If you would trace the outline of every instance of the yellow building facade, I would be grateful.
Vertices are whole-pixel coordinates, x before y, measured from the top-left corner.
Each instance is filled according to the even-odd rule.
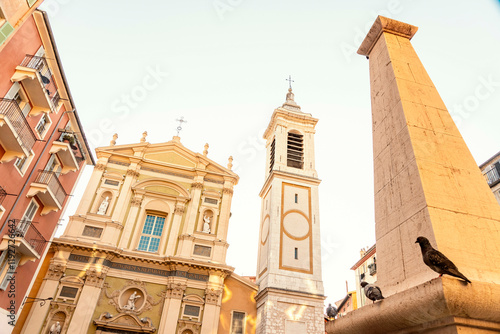
[[[115,136],[109,147],[97,148],[97,163],[75,215],[71,217],[64,234],[55,240],[46,262],[46,270],[40,274],[37,287],[31,296],[41,298],[54,298],[45,303],[32,304],[24,324],[20,324],[20,333],[49,333],[60,325],[60,333],[168,333],[191,334],[228,333],[255,333],[257,285],[233,273],[233,268],[226,264],[227,236],[233,188],[238,182],[238,177],[231,169],[231,157],[226,168],[207,158],[207,149],[201,155],[183,147],[178,136],[166,143],[148,144],[145,133],[138,144],[116,145]]]

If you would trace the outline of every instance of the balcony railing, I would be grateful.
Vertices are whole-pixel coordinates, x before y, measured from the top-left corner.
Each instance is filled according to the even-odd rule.
[[[495,185],[500,182],[500,162],[498,162],[493,165],[493,168],[486,173],[485,172],[485,177],[487,181],[489,186],[491,187]]]
[[[0,186],[0,204],[1,206],[7,194],[7,192],[3,189],[4,188]]]
[[[21,140],[22,144],[26,149],[29,152],[32,148],[35,142],[36,142],[36,138],[26,119],[23,114],[16,101],[11,99],[0,98],[0,113],[7,117],[17,133],[18,138]]]
[[[20,66],[30,68],[38,71],[46,92],[52,105],[53,112],[56,108],[60,99],[57,87],[52,73],[45,58],[37,56],[27,54],[20,65]]]
[[[34,182],[47,185],[50,190],[53,194],[61,206],[63,203],[66,196],[66,193],[60,182],[56,173],[51,171],[40,170]]]
[[[13,223],[15,226],[15,237],[21,237],[41,256],[46,241],[39,231],[34,226],[32,221],[28,220],[23,220],[15,219],[13,220],[9,220],[9,225]]]

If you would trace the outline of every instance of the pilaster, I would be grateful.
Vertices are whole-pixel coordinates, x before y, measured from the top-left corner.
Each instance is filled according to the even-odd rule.
[[[174,215],[172,219],[172,227],[169,236],[166,250],[164,256],[173,256],[175,251],[176,246],[179,241],[178,236],[182,218],[185,212],[185,203],[181,203],[177,202],[174,211]]]
[[[165,292],[166,298],[165,298],[160,322],[158,330],[158,333],[176,333],[177,326],[184,293],[187,286],[186,281],[174,281],[169,283],[168,282]]]
[[[201,334],[217,334],[217,330],[218,326],[220,311],[220,299],[222,294],[222,290],[211,288],[207,288],[205,291],[205,302],[203,319],[201,329]]]
[[[86,272],[85,283],[81,292],[76,308],[74,312],[75,316],[73,316],[67,332],[74,334],[86,334],[91,323],[93,314],[99,298],[106,274],[105,271],[100,270],[95,267],[90,267]]]
[[[50,297],[55,298],[59,284],[59,281],[63,275],[66,267],[66,262],[56,258],[52,259],[45,277],[41,285],[37,298],[45,299]],[[27,324],[22,328],[21,334],[39,333],[41,330],[47,316],[50,310],[50,302],[42,303],[37,302],[32,305],[31,310],[25,322]]]

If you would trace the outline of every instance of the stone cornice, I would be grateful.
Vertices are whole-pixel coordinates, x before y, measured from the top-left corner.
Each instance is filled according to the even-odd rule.
[[[271,120],[263,135],[263,138],[267,139],[270,135],[276,125],[282,124],[283,125],[282,121],[283,117],[287,119],[287,125],[289,121],[290,122],[297,122],[306,125],[306,124],[314,128],[319,119],[313,118],[311,114],[300,112],[294,112],[286,109],[280,108],[276,108],[271,116]]]
[[[385,32],[406,38],[410,40],[414,36],[418,29],[418,27],[402,22],[381,16],[378,16],[367,35],[360,46],[357,52],[358,54],[368,56],[370,55],[371,51],[383,32]]]
[[[287,180],[292,181],[297,181],[312,185],[318,185],[321,183],[321,179],[287,172],[283,172],[275,170],[273,170],[269,175],[259,193],[259,196],[263,197],[262,196],[266,191],[271,183],[275,179],[273,178],[278,178]]]
[[[130,261],[147,264],[154,264],[162,266],[169,266],[174,269],[184,265],[187,268],[207,270],[218,270],[223,272],[230,273],[234,271],[234,267],[224,264],[202,261],[193,259],[169,256],[160,256],[151,254],[151,255],[144,252],[137,253],[123,250],[113,246],[98,244],[99,253],[107,257],[110,256],[114,256],[114,259],[121,262],[124,261]],[[54,247],[66,247],[70,251],[83,251],[84,253],[88,253],[87,256],[95,252],[95,244],[88,242],[68,240],[63,238],[55,238],[53,242]]]

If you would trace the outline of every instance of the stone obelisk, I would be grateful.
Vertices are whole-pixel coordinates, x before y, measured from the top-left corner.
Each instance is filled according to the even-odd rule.
[[[381,287],[386,299],[376,304],[366,306],[327,326],[328,333],[411,333],[493,333],[500,330],[500,208],[425,69],[409,41],[418,30],[415,26],[379,16],[357,52],[369,58],[373,131],[377,264],[377,285]],[[423,263],[419,245],[415,243],[418,236],[426,236],[433,245],[454,262],[462,273],[473,283],[468,285],[457,279],[445,277],[436,279],[438,275]]]

